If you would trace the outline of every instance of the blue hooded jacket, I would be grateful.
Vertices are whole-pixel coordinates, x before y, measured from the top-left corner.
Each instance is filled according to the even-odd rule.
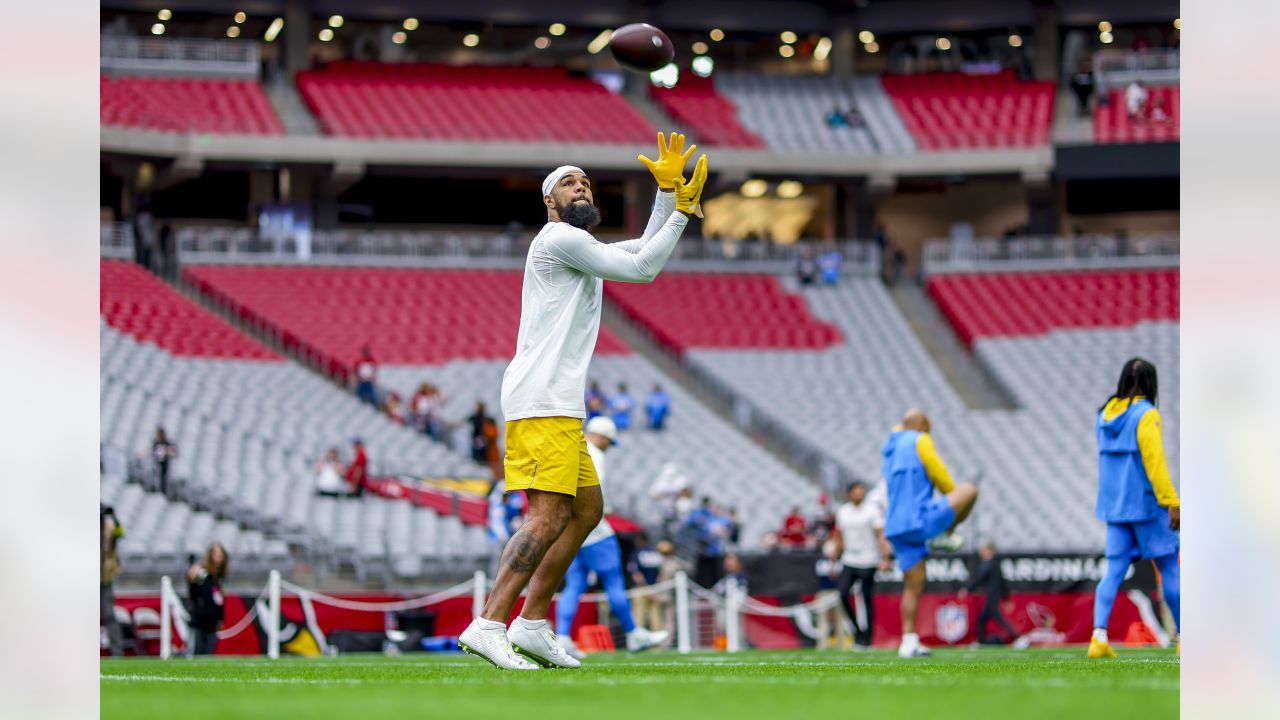
[[[923,510],[933,498],[934,488],[928,477],[925,467],[919,456],[916,445],[921,433],[911,430],[894,430],[882,448],[882,473],[886,483],[888,498],[888,506],[884,529],[885,537],[891,538],[921,531],[924,527]]]
[[[1159,511],[1159,505],[1152,485],[1143,462],[1138,439],[1138,427],[1144,415],[1154,407],[1148,400],[1140,399],[1131,403],[1125,411],[1107,421],[1104,410],[1098,412],[1096,429],[1099,454],[1099,484],[1096,505],[1096,514],[1099,519],[1109,522],[1140,522],[1155,518]]]

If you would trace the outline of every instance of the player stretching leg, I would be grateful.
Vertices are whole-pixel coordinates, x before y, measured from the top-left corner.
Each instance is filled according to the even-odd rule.
[[[904,575],[901,615],[903,635],[898,654],[903,658],[929,656],[931,651],[920,643],[916,628],[917,609],[926,579],[924,559],[929,555],[929,546],[954,551],[963,541],[951,531],[968,517],[977,499],[978,489],[970,483],[954,484],[928,433],[931,428],[929,420],[922,411],[914,409],[907,412],[901,425],[894,428],[882,449],[883,457],[882,470],[888,491],[888,509],[883,533],[894,549],[898,564]],[[932,495],[935,488],[945,496],[935,501]]]
[[[1160,415],[1154,404],[1158,402],[1158,378],[1155,366],[1142,358],[1133,358],[1124,365],[1116,392],[1098,413],[1096,430],[1100,459],[1096,515],[1107,523],[1106,549],[1107,567],[1095,593],[1094,628],[1088,652],[1088,658],[1108,658],[1117,655],[1108,642],[1107,628],[1114,601],[1131,563],[1139,558],[1153,560],[1161,576],[1165,600],[1180,630],[1180,568],[1178,563],[1180,514],[1180,501],[1172,485],[1163,449]]]
[[[502,410],[506,420],[505,486],[508,491],[524,489],[528,497],[528,519],[506,544],[493,589],[481,613],[460,636],[461,647],[501,668],[527,670],[538,668],[514,652],[505,624],[522,589],[530,588],[521,613],[512,626],[524,639],[520,648],[559,667],[581,666],[560,648],[546,620],[551,598],[583,541],[602,518],[603,499],[582,431],[586,375],[599,330],[604,280],[651,282],[663,268],[691,215],[696,213],[707,176],[706,155],[701,156],[687,185],[682,171],[694,148],[684,153],[684,137],[674,133],[668,145],[661,134],[658,161],[640,157],[660,185],[652,214],[642,238],[609,245],[598,242],[588,230],[600,220],[587,174],[575,166],[560,166],[544,179],[542,189],[549,220],[532,242],[526,261],[516,354],[503,377]]]
[[[588,587],[588,572],[595,571],[609,599],[610,606],[626,634],[627,649],[631,651],[645,650],[665,642],[668,636],[666,631],[650,631],[636,624],[625,588],[621,550],[615,534],[607,519],[602,519],[586,539],[569,567],[565,579],[565,586],[557,600],[556,627],[560,630],[559,643],[571,656],[582,657],[569,636],[581,597]],[[587,444],[603,493],[606,485],[606,450],[616,443],[617,428],[614,421],[605,416],[597,416],[587,423],[585,433]],[[518,652],[522,650],[523,635],[514,629],[510,637]]]

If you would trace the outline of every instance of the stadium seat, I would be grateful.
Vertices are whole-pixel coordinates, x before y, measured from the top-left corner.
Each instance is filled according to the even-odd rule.
[[[619,96],[587,78],[572,75],[563,68],[515,66],[456,66],[422,63],[392,64],[343,60],[297,74],[297,86],[303,98],[327,134],[362,138],[553,142],[609,144],[651,144],[655,131],[644,117]],[[565,117],[576,119],[566,124]]]
[[[882,84],[920,150],[957,150],[1002,147],[1031,147],[1048,145],[1053,115],[1055,83],[1044,81],[1020,81],[1011,70],[991,75],[972,75],[950,72],[882,76]]]
[[[842,338],[834,325],[820,321],[810,315],[803,300],[795,295],[784,292],[777,278],[765,275],[670,273],[661,276],[652,284],[632,284],[612,283],[606,285],[606,296],[621,307],[626,314],[661,343],[681,353],[693,348],[758,348],[821,349],[839,342]]]
[[[650,95],[675,121],[686,125],[695,134],[698,142],[706,146],[717,146],[741,148],[765,148],[765,143],[758,135],[742,125],[738,118],[739,111],[733,102],[717,91],[715,82],[710,79],[688,74],[673,88],[650,87]]]
[[[141,341],[153,344],[179,356],[265,360],[280,360],[277,355],[178,293],[154,275],[135,264],[122,261],[101,260],[100,265],[100,312],[107,323]]]
[[[100,117],[102,125],[184,133],[190,132],[220,134],[281,135],[285,129],[259,82],[247,80],[196,78],[107,76],[103,74],[100,78]]]
[[[1143,320],[1177,319],[1179,304],[1179,274],[1177,270],[1034,273],[936,275],[927,280],[927,290],[963,340],[971,346],[980,337],[1043,334],[1054,328],[1129,326]]]
[[[346,377],[364,344],[370,345],[376,358],[384,364],[434,364],[460,358],[510,358],[514,352],[520,312],[521,273],[512,271],[470,271],[250,266],[196,266],[185,269],[185,278],[207,295],[233,308],[241,317],[280,338],[285,346],[306,356],[319,358],[328,370]],[[627,352],[625,345],[605,329],[601,329],[596,352],[603,354]]]
[[[1152,87],[1148,89],[1151,106],[1161,102],[1169,116],[1166,120],[1140,119],[1131,118],[1128,113],[1123,90],[1112,90],[1109,95],[1109,102],[1096,108],[1094,115],[1094,126],[1095,142],[1100,144],[1122,143],[1177,142],[1180,136],[1180,86],[1166,87]]]

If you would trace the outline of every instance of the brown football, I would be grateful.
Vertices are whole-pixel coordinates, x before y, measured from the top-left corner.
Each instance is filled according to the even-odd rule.
[[[665,66],[674,60],[674,46],[669,37],[661,30],[646,23],[634,23],[618,28],[613,34],[610,41],[610,49],[613,56],[618,63],[630,69],[643,72],[650,72]]]

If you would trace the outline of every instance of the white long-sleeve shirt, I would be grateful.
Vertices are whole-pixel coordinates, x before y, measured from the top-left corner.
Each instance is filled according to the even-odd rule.
[[[504,419],[510,421],[534,417],[585,417],[584,399],[588,369],[598,336],[604,279],[627,282],[651,282],[665,265],[686,225],[687,215],[675,211],[675,193],[659,192],[643,237],[609,245],[599,242],[590,233],[562,222],[548,222],[533,240],[526,261],[522,293],[522,308],[516,353],[504,375],[501,400]]]

